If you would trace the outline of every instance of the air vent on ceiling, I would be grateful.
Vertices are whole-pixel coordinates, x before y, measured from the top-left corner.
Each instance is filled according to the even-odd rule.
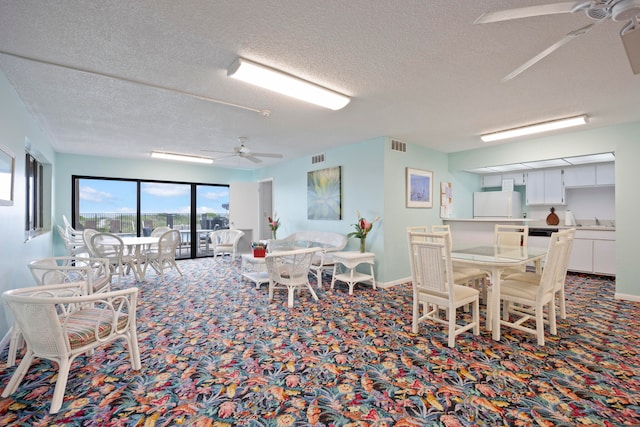
[[[396,151],[402,152],[406,152],[406,143],[396,140],[391,139],[391,150]]]
[[[325,155],[326,154],[323,153],[319,154],[313,155],[311,159],[313,165],[314,164],[321,163],[325,161]]]

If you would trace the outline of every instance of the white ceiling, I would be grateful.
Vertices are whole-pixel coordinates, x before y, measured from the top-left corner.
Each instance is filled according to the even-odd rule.
[[[475,26],[473,21],[484,12],[546,3],[550,0],[348,0],[235,0],[152,0],[128,2],[0,0],[0,67],[59,152],[146,159],[152,149],[218,157],[201,149],[232,151],[240,136],[247,137],[246,145],[253,151],[283,153],[284,159],[265,159],[260,166],[235,156],[217,162],[218,166],[249,169],[318,153],[337,146],[385,136],[447,152],[482,147],[478,134],[584,113],[590,114],[590,129],[640,120],[640,75],[633,75],[618,33],[623,23],[608,20],[565,46],[511,81],[501,82],[502,77],[568,33],[591,22],[583,13],[537,17]],[[336,112],[284,97],[227,77],[226,70],[239,56],[280,69],[354,97],[349,105]],[[184,93],[271,112],[269,118],[248,110],[189,96]]]

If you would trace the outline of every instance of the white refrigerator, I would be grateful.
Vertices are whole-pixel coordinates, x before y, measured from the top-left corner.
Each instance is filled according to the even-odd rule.
[[[474,218],[522,218],[522,200],[521,193],[514,191],[491,191],[489,192],[474,192]]]

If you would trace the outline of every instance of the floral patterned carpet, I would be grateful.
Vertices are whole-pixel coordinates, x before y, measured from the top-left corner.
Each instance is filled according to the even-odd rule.
[[[610,278],[569,274],[567,286],[569,318],[559,322],[559,337],[548,336],[546,347],[538,347],[534,336],[505,329],[502,341],[494,342],[486,330],[478,338],[467,332],[458,337],[455,350],[447,347],[443,326],[423,323],[419,334],[412,334],[410,320],[411,294],[409,285],[375,290],[358,284],[352,297],[342,285],[331,293],[326,283],[317,303],[304,291],[297,296],[293,310],[286,307],[286,296],[280,292],[269,305],[266,284],[259,289],[239,279],[239,261],[203,259],[178,262],[184,277],[169,271],[162,282],[153,272],[139,287],[138,328],[143,368],[138,372],[131,371],[127,354],[120,343],[109,344],[88,357],[81,357],[73,364],[61,412],[54,416],[48,414],[56,371],[48,360],[33,364],[17,393],[0,401],[0,425],[35,426],[393,426],[607,426],[640,425],[640,304],[613,300],[614,283]],[[6,348],[0,355],[0,388],[5,386],[15,368],[6,368]],[[130,277],[121,286],[136,286]]]

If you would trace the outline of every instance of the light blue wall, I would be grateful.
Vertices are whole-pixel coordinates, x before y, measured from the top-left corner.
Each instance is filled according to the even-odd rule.
[[[640,300],[640,283],[637,279],[637,265],[638,243],[640,239],[640,232],[638,226],[638,204],[640,200],[638,185],[640,181],[640,168],[637,163],[640,158],[640,122],[582,131],[513,143],[497,145],[482,149],[453,153],[449,157],[449,166],[451,170],[457,170],[502,164],[613,151],[616,158],[616,185],[615,189],[616,235],[616,296],[622,298]]]
[[[27,110],[2,72],[0,70],[0,144],[10,149],[16,157],[15,167],[14,200],[13,206],[0,206],[0,233],[2,240],[0,247],[0,293],[13,288],[31,286],[35,284],[27,268],[28,262],[36,258],[47,256],[51,253],[52,233],[48,232],[26,242],[24,229],[25,219],[25,141],[28,140],[33,150],[41,161],[51,163],[51,167],[55,167],[53,151],[46,137]],[[0,302],[0,339],[8,330],[10,324],[6,306]],[[51,223],[51,219],[46,217],[45,222]]]
[[[391,151],[389,138],[382,137],[325,151],[325,162],[320,165],[312,165],[309,158],[296,159],[271,168],[265,168],[259,172],[259,179],[273,178],[273,190],[274,208],[282,222],[278,235],[285,236],[297,230],[314,230],[331,231],[346,234],[354,230],[353,225],[356,220],[356,209],[369,221],[379,214],[381,218],[367,238],[367,250],[376,253],[375,275],[378,281],[389,284],[406,280],[411,276],[407,254],[406,227],[410,225],[424,225],[441,224],[439,206],[439,185],[441,181],[452,182],[454,194],[454,209],[463,218],[472,214],[471,193],[479,189],[479,179],[477,175],[461,172],[448,172],[447,154],[407,143],[407,152]],[[320,221],[307,219],[306,172],[340,165],[342,169],[342,197],[343,219],[339,221]],[[435,207],[429,209],[406,208],[406,167],[432,171],[434,180],[433,194]],[[350,239],[346,250],[359,250],[359,240]]]

